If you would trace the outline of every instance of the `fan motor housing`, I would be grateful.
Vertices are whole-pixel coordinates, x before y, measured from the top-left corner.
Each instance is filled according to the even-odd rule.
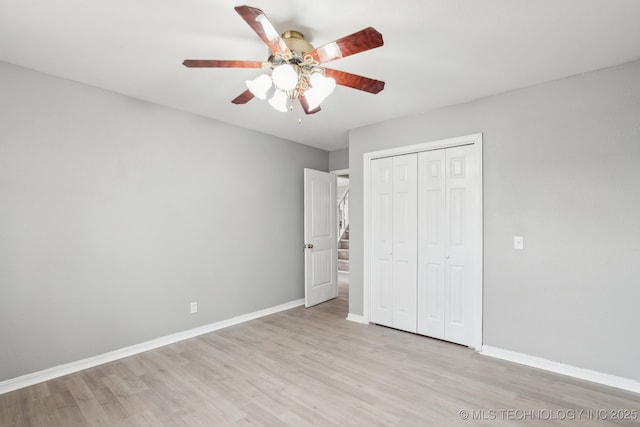
[[[305,40],[303,34],[297,31],[293,30],[289,30],[282,33],[281,37],[289,49],[294,53],[302,55],[307,52],[313,51],[314,47],[310,43]]]

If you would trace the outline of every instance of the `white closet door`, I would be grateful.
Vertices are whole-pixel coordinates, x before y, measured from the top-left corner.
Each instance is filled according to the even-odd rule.
[[[393,239],[393,287],[393,308],[392,327],[416,333],[417,258],[417,153],[393,157],[393,227],[392,231]]]
[[[371,249],[370,274],[371,297],[370,306],[371,311],[370,318],[372,322],[387,326],[393,326],[392,261],[393,242],[392,229],[393,189],[393,163],[392,158],[373,159],[370,164],[371,170],[371,190],[370,245]]]
[[[476,223],[479,192],[477,188],[478,178],[478,170],[475,153],[476,145],[469,145],[446,149],[446,176],[445,231],[446,250],[445,263],[446,267],[445,274],[446,291],[445,300],[445,339],[462,345],[473,345],[475,311],[474,298],[475,286],[474,257],[479,231]]]
[[[445,259],[446,255],[445,232],[445,151],[441,149],[419,153],[418,158],[418,247],[417,328],[418,333],[445,340]]]
[[[475,321],[475,291],[477,287],[474,260],[480,232],[476,222],[479,204],[478,171],[475,145],[462,146],[419,153],[418,166],[419,170],[418,199],[419,208],[418,279],[418,333],[465,345],[473,345]]]
[[[369,252],[367,260],[370,269],[365,291],[369,290],[368,321],[453,342],[479,349],[482,343],[482,142],[480,134],[461,139],[441,141],[405,149],[425,150],[378,159],[369,158],[371,191],[365,195],[365,205],[369,211],[370,226],[367,231]]]

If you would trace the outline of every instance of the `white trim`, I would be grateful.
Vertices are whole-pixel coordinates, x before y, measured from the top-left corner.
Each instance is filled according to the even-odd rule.
[[[474,297],[477,306],[474,337],[472,347],[478,351],[482,348],[483,280],[483,189],[482,176],[483,152],[482,148],[483,138],[482,133],[474,134],[400,147],[392,148],[363,154],[363,243],[364,247],[363,260],[363,319],[366,324],[370,321],[370,277],[369,273],[370,265],[369,243],[371,230],[369,216],[370,208],[370,162],[374,159],[446,148],[474,144],[478,145],[479,189],[479,228],[481,235],[477,250],[478,256],[476,263],[478,267],[478,278],[479,282]]]
[[[369,323],[364,320],[364,316],[358,315],[352,313],[348,313],[348,315],[346,318],[346,320],[362,324],[367,324]]]
[[[348,175],[349,173],[349,169],[342,169],[338,170],[333,170],[329,172],[336,175]]]
[[[484,345],[481,350],[480,354],[548,371],[572,377],[579,379],[614,387],[631,392],[640,393],[640,382],[631,379],[604,373],[597,371],[576,367],[562,363],[521,353]]]
[[[482,142],[482,133],[478,133],[459,137],[456,137],[433,141],[406,146],[393,148],[366,153],[362,154],[365,160],[401,155],[452,147],[474,144]]]
[[[475,136],[478,152],[478,184],[479,188],[477,222],[476,226],[479,231],[479,242],[477,242],[475,265],[478,269],[477,278],[479,282],[476,288],[476,293],[475,298],[476,302],[475,307],[477,311],[475,314],[476,318],[476,330],[474,336],[474,347],[476,351],[480,352],[483,342],[483,317],[484,305],[483,307],[484,296],[483,292],[484,288],[484,254],[483,250],[484,246],[484,198],[483,165],[484,161],[483,156],[483,138],[481,133]]]
[[[95,356],[68,363],[0,382],[0,395],[6,393],[42,382],[127,357],[151,350],[180,341],[194,337],[276,313],[304,305],[304,298],[287,303],[231,318],[207,325],[169,335],[123,348]]]

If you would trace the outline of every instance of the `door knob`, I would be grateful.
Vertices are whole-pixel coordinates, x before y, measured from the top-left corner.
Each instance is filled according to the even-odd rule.
[[[312,244],[305,244],[304,248],[305,247],[307,249],[311,249],[315,246]]]

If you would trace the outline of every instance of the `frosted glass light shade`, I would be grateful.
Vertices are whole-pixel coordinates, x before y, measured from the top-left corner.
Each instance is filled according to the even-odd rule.
[[[282,112],[287,112],[287,108],[286,104],[288,99],[287,95],[283,92],[279,90],[275,90],[273,97],[268,101],[271,106],[275,109]]]
[[[292,65],[288,64],[284,64],[277,67],[273,70],[272,76],[273,82],[277,88],[282,90],[287,91],[295,89],[298,83],[298,74]]]
[[[336,85],[335,79],[331,78],[327,78],[323,75],[319,73],[314,73],[310,79],[311,88],[304,93],[307,100],[309,109],[312,110],[318,107],[333,91]]]
[[[271,78],[268,75],[264,74],[253,80],[246,80],[246,85],[253,95],[260,99],[266,99],[267,95],[267,91],[271,88],[272,84]]]

